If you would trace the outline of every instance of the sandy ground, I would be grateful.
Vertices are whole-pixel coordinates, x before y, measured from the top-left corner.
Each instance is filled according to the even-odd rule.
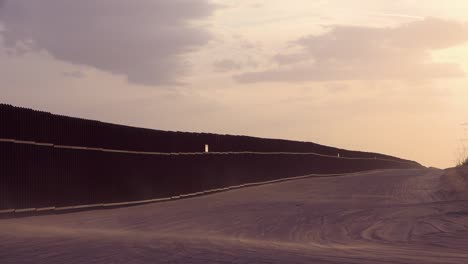
[[[414,169],[410,170],[392,170],[329,178],[310,178],[241,189],[183,200],[116,209],[90,211],[66,214],[0,220],[0,263],[223,263],[468,263],[468,209],[466,179],[459,175],[445,175],[444,171],[432,169]]]

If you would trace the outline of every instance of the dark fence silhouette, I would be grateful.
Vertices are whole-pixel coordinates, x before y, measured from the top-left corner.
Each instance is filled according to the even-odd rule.
[[[260,138],[244,136],[222,135],[206,133],[173,132],[138,128],[63,116],[8,105],[0,104],[0,138],[49,143],[57,145],[89,147],[166,153],[173,152],[203,152],[205,143],[209,145],[210,151],[217,152],[239,152],[244,151],[267,152],[312,152],[335,156],[339,154],[345,157],[368,158],[379,158],[397,160],[402,160],[395,157],[380,154],[346,150],[330,147],[308,142]]]
[[[418,163],[378,154],[342,150],[311,143],[238,136],[220,135],[200,133],[171,132],[136,128],[56,115],[0,104],[0,211],[10,209],[57,207],[144,200],[174,196],[247,183],[272,180],[315,173],[344,173],[376,169],[421,167]],[[252,151],[265,153],[202,153],[205,144],[209,144],[210,150],[220,152],[233,152]],[[118,152],[109,150],[160,152],[159,154]],[[293,155],[288,153],[278,154],[268,153],[273,152],[298,152]],[[305,152],[314,152],[329,156],[312,155]],[[199,152],[188,154],[176,154],[179,152]],[[103,149],[87,149],[83,147]]]

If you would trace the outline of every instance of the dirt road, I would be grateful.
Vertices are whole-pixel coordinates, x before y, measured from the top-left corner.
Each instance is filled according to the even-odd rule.
[[[443,170],[429,169],[392,170],[326,178],[310,178],[247,188],[182,200],[116,209],[90,211],[75,213],[0,220],[0,263],[223,263],[468,263],[468,194],[466,178],[459,175],[445,175]]]

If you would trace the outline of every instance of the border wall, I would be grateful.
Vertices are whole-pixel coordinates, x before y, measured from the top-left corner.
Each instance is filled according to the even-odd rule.
[[[306,142],[201,133],[171,132],[137,128],[62,116],[0,104],[0,212],[33,208],[55,208],[96,204],[107,204],[172,197],[238,185],[312,174],[346,173],[376,169],[415,168],[422,167],[418,163],[380,154],[343,150]],[[205,144],[209,145],[211,153],[203,153]]]

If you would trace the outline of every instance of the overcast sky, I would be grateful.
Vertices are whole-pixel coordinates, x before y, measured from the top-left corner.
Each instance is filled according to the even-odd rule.
[[[157,129],[183,131],[200,131],[309,141],[344,148],[384,153],[418,161],[427,166],[448,167],[453,165],[467,137],[468,107],[468,2],[464,0],[425,0],[423,6],[420,0],[319,0],[315,1],[293,0],[133,0],[0,0],[0,102],[68,115]]]

